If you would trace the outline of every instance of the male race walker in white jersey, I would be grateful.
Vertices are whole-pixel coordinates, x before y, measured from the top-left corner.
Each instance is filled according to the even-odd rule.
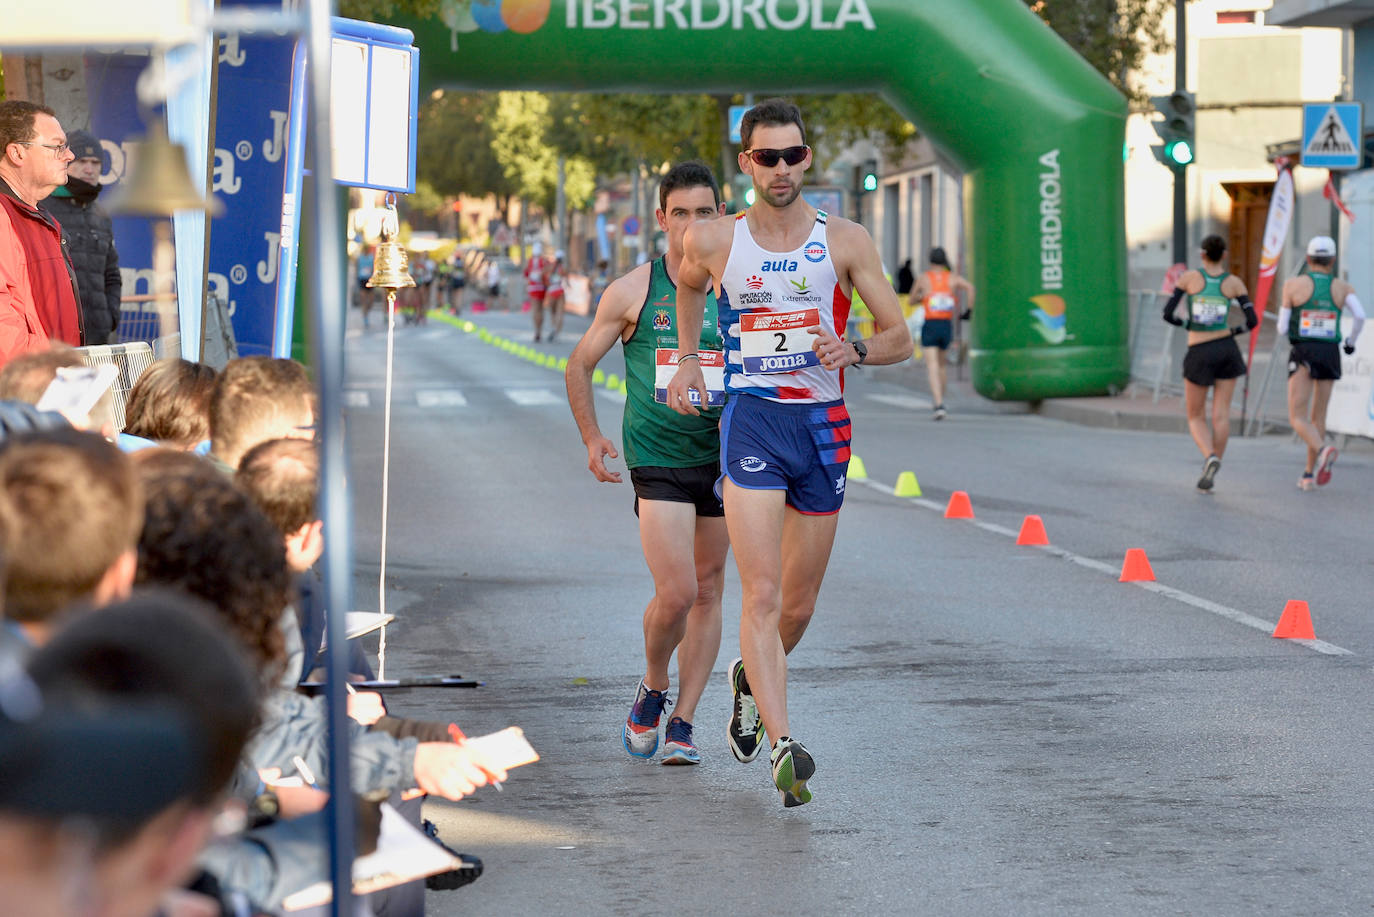
[[[695,224],[687,230],[678,284],[679,367],[668,387],[668,404],[682,414],[697,414],[690,392],[707,390],[698,362],[691,359],[708,289],[715,286],[726,356],[725,383],[728,399],[721,426],[722,485],[726,522],[742,585],[741,657],[729,666],[734,703],[728,738],[736,758],[748,762],[757,755],[763,731],[772,739],[772,777],[786,807],[809,803],[815,764],[807,750],[790,736],[786,694],[786,655],[798,644],[809,622],[830,554],[845,487],[850,450],[849,418],[842,399],[842,367],[863,363],[892,364],[909,358],[913,344],[871,238],[861,225],[816,210],[800,197],[803,174],[813,162],[798,108],[786,100],[772,99],[755,106],[742,118],[740,168],[752,178],[757,202],[736,219]],[[865,341],[844,341],[852,292],[855,288],[869,306],[879,331]]]

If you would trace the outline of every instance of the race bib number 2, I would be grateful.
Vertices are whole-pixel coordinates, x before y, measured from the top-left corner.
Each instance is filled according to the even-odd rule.
[[[722,351],[701,350],[698,356],[708,392],[707,407],[722,407],[725,403],[724,378],[724,355]],[[655,399],[658,403],[667,404],[667,387],[677,370],[677,349],[658,348],[655,352],[656,359],[655,378]],[[697,407],[701,406],[700,393],[694,389],[690,389],[689,396],[691,403]]]
[[[817,309],[790,312],[762,312],[743,315],[740,320],[740,332],[742,367],[743,373],[748,375],[792,372],[819,365],[819,358],[812,347],[815,336],[805,329],[821,324]]]

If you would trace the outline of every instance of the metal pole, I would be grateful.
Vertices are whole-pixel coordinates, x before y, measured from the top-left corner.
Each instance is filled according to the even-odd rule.
[[[333,894],[331,914],[341,917],[353,914],[352,875],[354,826],[350,773],[349,734],[345,691],[347,652],[345,613],[350,606],[351,524],[345,484],[345,446],[342,405],[344,320],[342,278],[344,266],[335,232],[342,222],[332,177],[330,113],[331,30],[331,0],[309,0],[307,29],[311,144],[310,156],[314,185],[313,283],[310,299],[314,307],[312,339],[319,389],[317,426],[321,452],[320,513],[327,533],[322,560],[327,612],[326,653],[330,792],[327,809]]]
[[[1173,167],[1173,264],[1186,263],[1187,257],[1187,167]],[[1176,12],[1175,62],[1175,90],[1184,92],[1187,83],[1186,62],[1187,41],[1186,28],[1186,0],[1175,0]]]

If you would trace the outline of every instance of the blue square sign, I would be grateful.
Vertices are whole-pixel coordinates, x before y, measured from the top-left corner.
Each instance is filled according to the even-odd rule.
[[[1359,169],[1363,159],[1362,119],[1362,104],[1357,102],[1329,102],[1304,105],[1301,166],[1334,169]]]
[[[751,106],[743,105],[732,105],[729,109],[729,138],[732,143],[741,143],[741,133],[742,121],[744,114],[748,111]]]

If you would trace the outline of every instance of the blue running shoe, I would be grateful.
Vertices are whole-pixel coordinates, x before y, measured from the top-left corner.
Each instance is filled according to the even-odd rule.
[[[699,751],[692,741],[693,725],[682,718],[675,716],[670,719],[665,730],[665,756],[661,764],[668,765],[695,765],[700,763],[701,759]]]
[[[651,758],[657,749],[659,741],[658,727],[661,715],[670,701],[665,692],[651,690],[641,681],[638,687],[636,699],[632,706],[623,730],[622,742],[625,749],[632,757]]]

